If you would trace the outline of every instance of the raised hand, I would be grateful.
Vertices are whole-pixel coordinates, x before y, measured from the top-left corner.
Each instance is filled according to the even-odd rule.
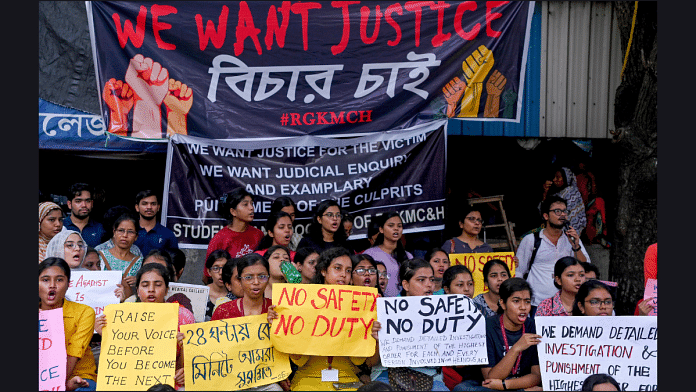
[[[186,85],[173,79],[169,79],[168,88],[168,92],[164,99],[164,102],[167,109],[167,136],[176,133],[187,135],[187,115],[192,106],[193,100],[193,90]]]
[[[138,53],[134,58],[130,60],[125,79],[135,93],[135,100],[133,120],[133,131],[132,136],[143,138],[161,138],[161,113],[160,106],[168,91],[168,84],[169,74],[167,69],[157,62]]]
[[[128,115],[134,104],[133,91],[128,84],[114,78],[111,78],[105,85],[103,92],[103,98],[110,110],[108,131],[115,134],[123,136],[127,136],[128,128]]]
[[[507,81],[507,79],[496,69],[489,78],[486,84],[487,98],[484,110],[484,117],[493,118],[497,118],[499,114],[500,102],[500,96]]]
[[[494,60],[492,51],[482,44],[478,49],[475,49],[471,55],[466,58],[462,65],[466,83],[466,89],[461,104],[461,108],[459,117],[477,117],[483,88],[483,82],[494,65]]]
[[[447,110],[446,115],[450,118],[454,117],[456,112],[457,104],[464,93],[466,87],[466,83],[457,77],[455,77],[443,87],[442,91],[444,96],[447,103]]]

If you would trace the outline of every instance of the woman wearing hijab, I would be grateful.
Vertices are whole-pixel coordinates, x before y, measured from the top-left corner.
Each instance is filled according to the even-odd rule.
[[[39,258],[38,263],[42,262],[46,257],[46,251],[48,244],[53,237],[62,231],[63,227],[63,220],[64,216],[61,207],[55,203],[51,202],[44,202],[39,204]]]
[[[560,167],[556,166],[551,171],[552,179],[546,181],[543,187],[543,191],[542,204],[548,195],[556,195],[561,197],[567,201],[567,214],[570,225],[581,235],[587,225],[587,220],[585,206],[580,192],[577,186],[576,178],[572,171],[566,167]]]
[[[51,257],[57,257],[66,261],[71,269],[72,270],[82,267],[86,252],[86,244],[81,234],[76,231],[70,230],[64,230],[54,236],[47,245],[46,254],[45,253],[46,258]]]

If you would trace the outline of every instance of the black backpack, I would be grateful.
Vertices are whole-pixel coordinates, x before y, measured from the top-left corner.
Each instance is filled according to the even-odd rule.
[[[540,231],[537,231],[533,233],[534,237],[534,244],[532,254],[530,259],[528,271],[522,277],[526,280],[528,276],[531,271],[532,265],[535,259],[538,250],[541,244]]]

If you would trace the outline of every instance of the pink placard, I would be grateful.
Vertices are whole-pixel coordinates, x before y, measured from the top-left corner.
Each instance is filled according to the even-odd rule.
[[[649,298],[655,298],[649,302],[653,305],[653,309],[647,315],[653,316],[657,316],[657,279],[648,279],[645,287],[644,300],[646,300]]]
[[[67,359],[65,343],[65,337],[63,319],[63,308],[53,309],[54,310],[39,311],[39,391],[64,391],[66,380],[66,363]]]

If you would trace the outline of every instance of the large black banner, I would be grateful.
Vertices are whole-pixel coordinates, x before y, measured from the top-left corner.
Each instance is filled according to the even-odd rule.
[[[274,1],[231,2],[87,2],[102,113],[110,133],[141,138],[160,138],[173,134],[220,139],[314,135],[345,135],[406,128],[445,117],[498,121],[519,121],[525,61],[534,2],[486,1],[416,1],[394,2],[326,1],[312,2]]]
[[[219,141],[175,134],[169,142],[165,187],[168,191],[165,198],[162,213],[164,224],[177,235],[181,247],[206,248],[209,240],[228,223],[218,214],[219,197],[237,187],[244,187],[254,195],[255,215],[253,225],[261,228],[266,221],[272,200],[280,196],[290,196],[297,204],[295,231],[304,234],[315,206],[324,199],[336,199],[343,209],[355,215],[353,238],[364,238],[369,221],[375,216],[387,211],[399,211],[404,223],[404,233],[444,229],[446,119],[396,132],[382,132],[356,138],[342,139],[307,136],[265,141]]]

